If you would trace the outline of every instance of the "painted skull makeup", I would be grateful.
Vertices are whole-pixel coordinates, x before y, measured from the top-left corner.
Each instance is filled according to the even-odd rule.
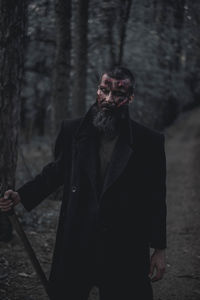
[[[118,108],[127,103],[130,102],[131,98],[130,91],[130,86],[131,84],[129,79],[117,79],[109,77],[107,74],[102,75],[102,79],[97,91],[97,101],[99,108],[104,109],[102,110],[114,109]]]

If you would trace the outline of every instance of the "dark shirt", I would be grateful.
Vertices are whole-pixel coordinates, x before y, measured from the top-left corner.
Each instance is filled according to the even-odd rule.
[[[117,136],[110,140],[111,139],[107,139],[103,136],[101,136],[99,145],[99,149],[100,167],[100,174],[101,182],[103,182],[105,178],[106,172],[109,166],[109,163],[114,149],[118,136]]]

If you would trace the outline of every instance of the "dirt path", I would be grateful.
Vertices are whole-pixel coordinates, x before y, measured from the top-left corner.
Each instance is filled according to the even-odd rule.
[[[175,124],[166,130],[166,149],[168,176],[167,181],[168,225],[168,238],[167,261],[167,270],[164,280],[154,284],[155,296],[155,300],[200,300],[200,109],[198,109],[185,113],[177,120]]]
[[[200,300],[200,183],[200,109],[196,109],[182,115],[171,127],[166,130],[166,149],[168,176],[167,181],[168,227],[167,271],[163,280],[153,284],[155,300]],[[13,240],[9,243],[0,243],[0,266],[7,272],[7,276],[0,280],[0,300],[48,300],[39,281],[29,262],[29,261],[18,238],[15,233]],[[37,208],[30,213],[25,212],[23,208],[19,206],[17,211],[35,250],[47,275],[49,274],[50,265],[55,238],[55,231],[60,203],[50,200],[46,200]],[[94,289],[91,294],[91,299],[94,300],[98,299],[97,290]],[[27,150],[27,161],[31,153]]]

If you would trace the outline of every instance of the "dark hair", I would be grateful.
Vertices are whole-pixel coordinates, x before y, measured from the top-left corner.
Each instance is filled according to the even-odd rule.
[[[104,72],[103,74],[107,74],[109,77],[117,79],[127,79],[127,77],[130,81],[131,85],[129,91],[131,95],[134,91],[135,87],[135,78],[131,71],[127,68],[122,66],[114,66]]]

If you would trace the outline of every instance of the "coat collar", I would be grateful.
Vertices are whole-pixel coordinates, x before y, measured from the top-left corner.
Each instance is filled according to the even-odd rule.
[[[90,179],[92,185],[97,197],[98,197],[98,192],[97,188],[98,184],[98,152],[99,142],[97,129],[93,126],[91,117],[92,109],[95,104],[93,104],[82,120],[76,132],[75,137],[75,142],[78,143],[77,147],[81,161],[81,163]],[[133,141],[132,126],[128,107],[127,107],[123,118],[119,136],[118,140],[116,144],[111,158],[110,163],[104,182],[103,188],[101,192],[100,198],[102,198],[105,193],[108,189],[117,179],[125,168],[133,152],[132,147]]]
[[[91,114],[92,116],[92,110],[95,104],[95,102],[90,108],[83,118],[82,118],[80,123],[75,133],[75,140],[77,141],[81,141],[79,140],[85,139],[89,137],[93,137],[97,134],[97,130],[96,129],[93,125],[92,123],[92,119]]]
[[[78,160],[80,164],[76,168],[83,167],[90,180],[92,186],[97,198],[98,196],[97,190],[98,182],[98,155],[97,157],[98,151],[98,134],[97,129],[93,126],[91,117],[93,104],[86,114],[81,120],[79,125],[75,133],[73,142],[74,144],[74,149],[77,153],[74,157],[78,156]]]

